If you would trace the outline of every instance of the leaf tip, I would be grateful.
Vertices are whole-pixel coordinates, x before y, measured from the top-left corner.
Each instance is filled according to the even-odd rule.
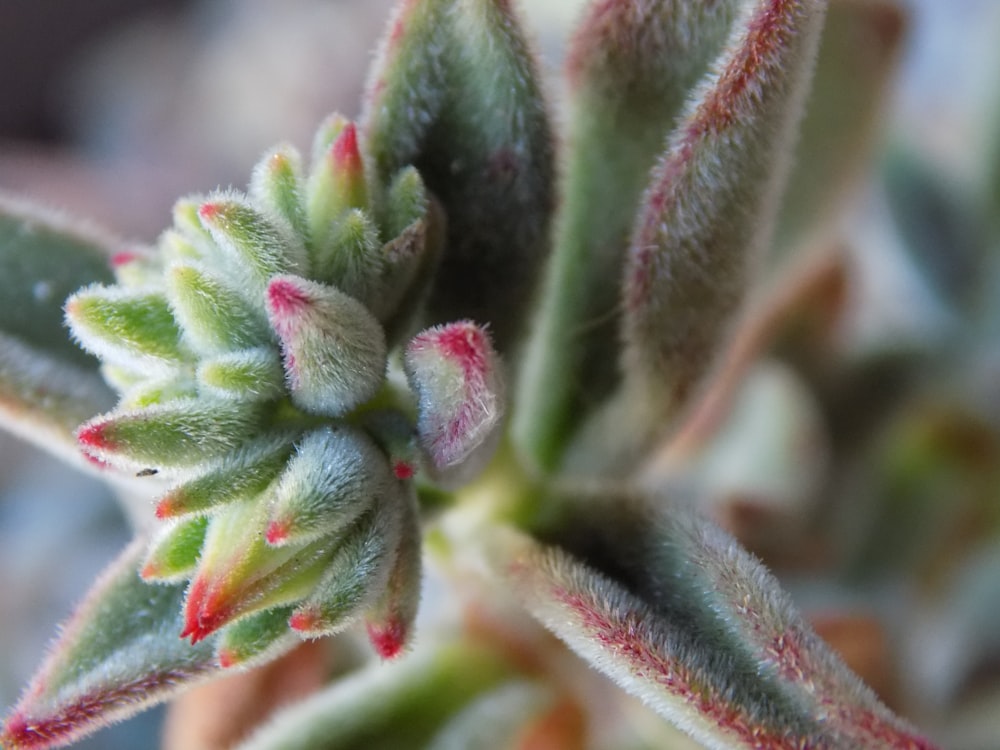
[[[269,523],[265,533],[265,538],[268,544],[272,546],[281,546],[288,541],[291,533],[290,525],[287,521],[279,520],[274,520]]]
[[[388,661],[396,658],[403,652],[408,629],[403,621],[398,618],[391,618],[388,622],[377,624],[368,624],[366,629],[369,640],[377,654],[384,660]]]

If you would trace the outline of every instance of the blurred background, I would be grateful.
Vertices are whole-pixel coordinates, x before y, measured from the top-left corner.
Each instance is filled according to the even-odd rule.
[[[837,517],[841,529],[860,529],[848,564],[822,586],[773,551],[773,540],[759,539],[757,552],[776,568],[803,605],[821,612],[854,600],[864,617],[828,618],[829,636],[846,649],[855,644],[889,700],[955,748],[1000,748],[1000,543],[999,400],[1000,320],[996,306],[978,304],[975,322],[957,300],[979,276],[982,251],[996,253],[996,201],[984,161],[996,160],[1000,129],[1000,4],[993,0],[908,0],[910,20],[898,69],[886,100],[876,157],[851,214],[850,243],[869,280],[859,338],[869,350],[905,341],[916,362],[953,355],[973,364],[945,390],[981,389],[962,409],[974,412],[985,468],[976,477],[981,526],[939,553],[955,564],[930,561],[909,541],[891,569],[919,573],[920,585],[869,575],[881,545],[916,527],[918,544],[938,549],[929,530],[951,511],[913,505],[911,493]],[[250,167],[265,148],[284,140],[305,150],[318,121],[333,109],[355,118],[368,65],[391,0],[91,0],[87,2],[3,0],[0,4],[0,189],[85,217],[133,242],[151,242],[170,221],[170,207],[179,195],[246,183]],[[0,674],[0,707],[12,704],[44,652],[46,642],[97,573],[129,539],[127,524],[106,488],[0,433]],[[948,481],[943,494],[972,477],[965,450],[947,469],[927,468],[966,438],[939,434],[938,410],[929,428],[920,410],[891,421],[886,438],[872,473],[891,486]],[[581,0],[522,0],[521,4],[542,50],[553,96],[559,97],[558,59]],[[151,748],[162,713],[152,711],[81,744],[80,748]],[[721,448],[704,460],[703,471],[725,477],[733,464]],[[941,342],[958,340],[966,349],[959,355]],[[768,404],[766,386],[750,400]],[[1000,283],[977,294],[995,299]],[[734,427],[735,453],[745,445]],[[952,279],[941,290],[934,279]]]

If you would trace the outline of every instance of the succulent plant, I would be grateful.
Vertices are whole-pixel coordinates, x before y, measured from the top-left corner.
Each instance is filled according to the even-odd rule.
[[[889,0],[593,0],[586,9],[567,56],[567,133],[556,138],[535,59],[512,4],[504,0],[404,0],[389,23],[357,124],[336,114],[320,125],[307,159],[287,143],[268,151],[253,170],[248,188],[180,199],[170,228],[150,247],[128,246],[9,199],[0,204],[0,412],[6,425],[115,484],[140,518],[135,539],[86,595],[0,732],[4,748],[57,747],[202,682],[251,669],[306,670],[299,655],[312,639],[337,636],[307,656],[324,685],[259,728],[239,726],[239,748],[490,747],[933,748],[933,742],[889,709],[818,634],[766,566],[739,543],[779,563],[819,537],[832,550],[839,538],[821,527],[857,519],[817,500],[863,466],[891,516],[913,485],[966,467],[948,432],[953,413],[900,411],[909,387],[860,407],[874,377],[924,368],[927,350],[860,356],[835,338],[851,279],[842,253],[830,251],[843,204],[862,171],[905,17]],[[907,173],[890,187],[902,233],[925,259],[938,257],[906,211],[935,197],[932,180]],[[836,555],[836,575],[863,575],[876,529],[903,529],[885,520]],[[995,500],[995,471],[976,469],[982,507]],[[928,278],[957,300],[967,287],[931,267]],[[361,657],[351,644],[360,629],[371,644]],[[860,439],[881,429],[891,437],[881,444]],[[886,174],[916,167],[902,156]],[[989,424],[983,444],[1000,446]]]

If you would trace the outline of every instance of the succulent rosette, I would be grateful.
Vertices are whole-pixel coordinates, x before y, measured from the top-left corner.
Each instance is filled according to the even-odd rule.
[[[188,581],[182,635],[196,642],[218,632],[217,657],[223,665],[243,663],[293,638],[332,634],[363,615],[374,647],[384,658],[398,654],[408,636],[419,596],[420,550],[415,480],[418,472],[442,482],[481,464],[502,414],[502,386],[489,334],[467,320],[429,329],[415,336],[405,351],[405,381],[389,363],[389,353],[407,334],[436,260],[435,210],[418,172],[409,167],[398,170],[383,187],[368,180],[354,124],[334,115],[318,130],[308,171],[294,148],[282,145],[264,156],[254,171],[247,195],[228,190],[176,203],[174,222],[151,252],[122,253],[112,260],[118,284],[88,286],[69,298],[65,313],[78,343],[102,359],[105,378],[121,393],[117,407],[84,423],[76,433],[87,458],[112,470],[167,479],[172,485],[156,502],[156,516],[166,522],[149,547],[140,575],[148,581]]]

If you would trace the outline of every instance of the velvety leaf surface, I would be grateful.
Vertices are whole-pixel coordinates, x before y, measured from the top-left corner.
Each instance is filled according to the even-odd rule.
[[[809,81],[825,9],[823,0],[756,0],[737,23],[712,76],[699,89],[654,173],[643,203],[626,261],[624,296],[624,324],[627,403],[633,407],[628,416],[636,420],[633,435],[638,441],[663,430],[699,389],[744,299],[752,258],[768,238],[787,169],[783,151],[794,136]]]
[[[772,576],[732,538],[688,507],[657,498],[610,494],[606,496],[576,495],[567,502],[575,514],[571,523],[556,536],[560,546],[547,547],[525,536],[503,535],[491,548],[504,576],[514,584],[530,610],[585,658],[709,747],[830,747],[930,748],[934,746],[884,707],[809,628]]]
[[[109,261],[115,245],[111,240],[77,228],[68,221],[0,196],[0,327],[0,423],[51,450],[65,449],[72,444],[72,431],[78,423],[109,407],[114,398],[97,373],[97,361],[80,350],[72,341],[63,324],[63,301],[83,283],[112,280]]]
[[[522,376],[520,399],[523,407],[514,426],[516,436],[534,460],[551,469],[566,437],[585,407],[605,395],[618,378],[617,363],[620,352],[620,288],[610,281],[619,278],[637,207],[655,160],[676,122],[691,90],[720,51],[740,3],[736,0],[712,3],[693,3],[688,0],[645,0],[641,2],[617,1],[591,3],[571,45],[568,68],[572,92],[562,201],[555,228],[554,252],[541,299],[542,307]]]
[[[463,318],[489,324],[498,350],[508,352],[521,329],[547,245],[549,218],[554,202],[554,163],[548,119],[539,88],[535,65],[510,3],[493,0],[429,0],[401,3],[385,40],[370,83],[363,128],[379,188],[384,189],[397,170],[413,164],[442,204],[447,218],[447,240],[428,305],[429,323],[441,323]]]
[[[183,585],[151,585],[142,581],[137,572],[145,547],[144,539],[131,544],[105,572],[61,632],[50,655],[3,726],[0,741],[5,748],[41,748],[65,745],[107,724],[126,717],[177,692],[183,686],[217,670],[211,639],[193,647],[178,637],[183,627],[182,613]]]

